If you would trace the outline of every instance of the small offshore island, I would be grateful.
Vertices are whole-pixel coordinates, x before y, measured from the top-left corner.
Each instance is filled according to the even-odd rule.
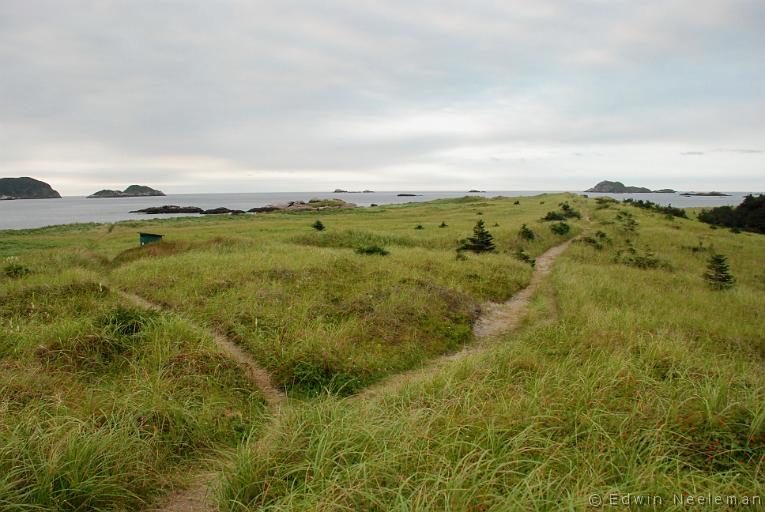
[[[19,177],[17,178],[0,178],[0,200],[31,199],[38,199],[61,198],[61,195],[47,183],[30,177]]]
[[[584,192],[605,193],[676,193],[676,191],[671,189],[667,189],[651,190],[645,187],[629,186],[625,186],[622,182],[605,180],[600,182],[593,187]]]
[[[725,193],[714,191],[708,192],[688,192],[679,194],[686,197],[698,196],[705,197],[728,197],[731,195]]]
[[[159,190],[154,189],[150,187],[141,185],[129,185],[124,191],[104,189],[86,197],[91,198],[109,198],[132,197],[166,196],[166,194]]]
[[[672,189],[665,189],[651,190],[644,187],[630,186],[626,186],[621,182],[604,180],[584,192],[601,193],[660,193],[675,194],[679,192]],[[698,196],[703,197],[728,197],[730,194],[714,191],[708,192],[684,192],[679,194],[686,197]]]

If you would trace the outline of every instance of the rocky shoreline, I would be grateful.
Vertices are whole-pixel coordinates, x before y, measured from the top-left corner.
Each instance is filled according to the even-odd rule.
[[[237,209],[230,209],[225,207],[221,207],[210,209],[205,209],[193,206],[187,206],[167,205],[156,207],[151,207],[132,211],[129,213],[141,213],[150,215],[167,214],[189,214],[212,215],[221,215],[225,214],[236,215],[247,213],[295,212],[302,212],[338,209],[349,209],[359,207],[355,204],[338,199],[312,199],[307,202],[303,201],[291,201],[287,203],[276,204],[252,208],[246,211]]]

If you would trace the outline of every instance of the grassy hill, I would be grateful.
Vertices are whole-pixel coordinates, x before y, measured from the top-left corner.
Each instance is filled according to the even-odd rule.
[[[205,480],[222,510],[527,510],[588,509],[593,493],[605,500],[610,493],[659,496],[672,509],[673,494],[763,496],[765,459],[765,321],[760,313],[765,297],[765,237],[711,229],[706,224],[629,206],[565,195],[520,198],[472,198],[344,211],[162,220],[1,232],[0,246],[7,276],[0,277],[0,447],[0,509],[25,510],[35,506],[66,510],[132,510],[163,502],[170,493]],[[577,235],[533,296],[530,311],[518,329],[476,345],[471,329],[487,303],[507,300],[528,284],[533,270],[528,260]],[[245,368],[216,344],[216,332],[242,347],[289,399],[271,408]],[[497,252],[456,257],[457,242],[468,235],[481,218],[497,243]],[[730,290],[714,291],[702,278],[712,251],[726,255],[737,284]],[[556,235],[542,218],[565,201],[582,215],[568,217],[569,232]],[[138,230],[165,234],[165,243],[136,248]],[[157,312],[127,301],[121,289],[161,306]],[[356,248],[383,246],[390,255],[362,254]],[[440,358],[464,347],[475,347],[462,357]],[[532,241],[520,235],[523,223],[535,233]],[[326,230],[310,227],[319,218]]]

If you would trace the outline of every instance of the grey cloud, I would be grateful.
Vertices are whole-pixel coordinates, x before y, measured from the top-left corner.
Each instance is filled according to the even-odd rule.
[[[199,179],[199,174],[161,165],[170,158],[216,160],[232,177],[238,173],[297,170],[316,173],[356,172],[360,180],[397,166],[426,165],[452,168],[457,162],[438,156],[455,148],[524,142],[534,146],[611,145],[624,144],[746,147],[757,143],[765,132],[765,74],[761,65],[765,8],[760,2],[710,0],[701,8],[690,0],[594,3],[497,1],[461,2],[386,2],[329,0],[325,2],[205,1],[73,1],[7,0],[0,4],[0,160],[4,175],[16,168],[45,170],[58,161],[61,169],[100,168],[105,180],[118,181],[134,173],[167,176],[170,180]],[[452,172],[469,176],[478,169],[465,167]],[[730,157],[760,150],[735,150]],[[596,151],[581,151],[580,162]]]

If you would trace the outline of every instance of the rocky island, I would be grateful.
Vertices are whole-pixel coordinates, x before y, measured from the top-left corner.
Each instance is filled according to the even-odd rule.
[[[0,200],[60,198],[62,196],[47,183],[30,177],[20,177],[16,178],[0,178]]]
[[[645,187],[627,186],[620,182],[608,181],[606,180],[599,183],[593,187],[584,192],[607,193],[674,193],[677,191],[670,189],[662,189],[653,191]]]
[[[710,197],[727,197],[731,195],[721,192],[711,191],[709,192],[686,192],[679,195],[687,197],[695,196]]]
[[[103,189],[87,197],[90,198],[104,198],[129,197],[166,196],[163,192],[147,186],[137,185],[132,185],[127,187],[124,191]]]

